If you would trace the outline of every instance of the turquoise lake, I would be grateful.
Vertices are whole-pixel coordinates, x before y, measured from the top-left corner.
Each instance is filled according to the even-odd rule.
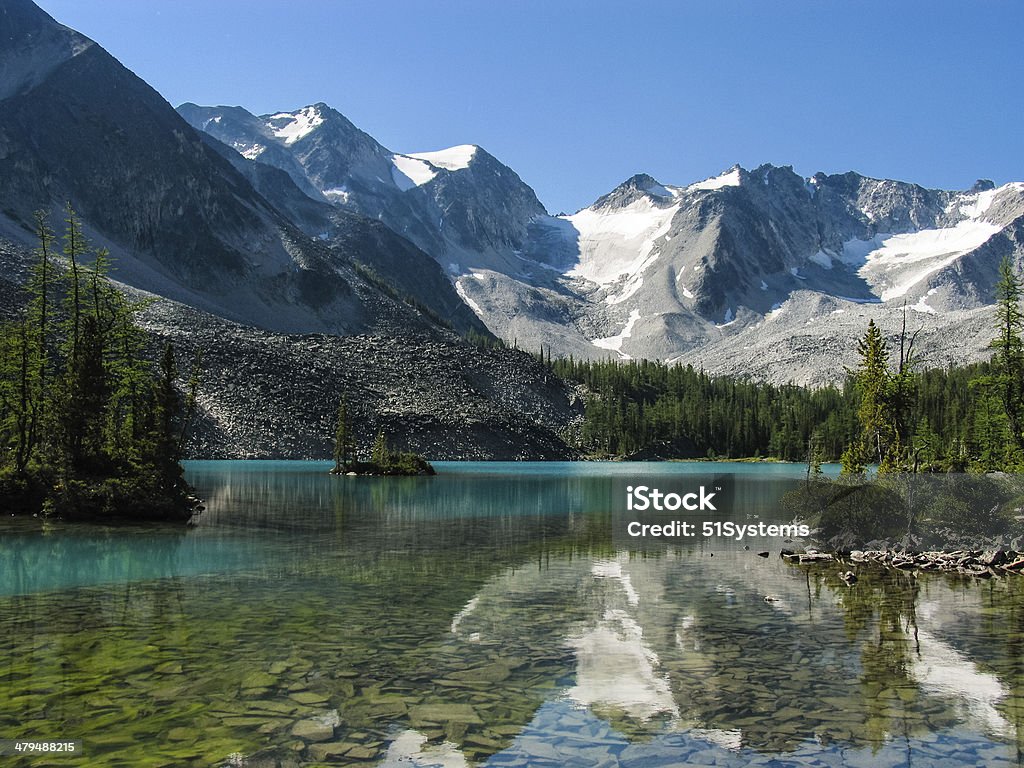
[[[717,510],[674,515],[686,521],[789,522],[778,499],[804,479],[803,465],[725,463],[439,463],[434,478],[331,477],[323,462],[190,462],[186,474],[208,506],[193,528],[89,526],[9,519],[0,523],[0,739],[79,740],[82,754],[0,758],[0,765],[153,766],[581,766],[1024,766],[1024,579],[973,579],[861,568],[852,587],[840,580],[840,567],[797,567],[778,558],[785,537],[640,540],[627,536],[626,487],[641,484],[669,491],[715,490]]]

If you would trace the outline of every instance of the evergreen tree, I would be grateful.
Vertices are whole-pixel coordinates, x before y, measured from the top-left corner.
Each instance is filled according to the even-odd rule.
[[[941,445],[939,436],[931,426],[929,419],[922,414],[914,431],[912,444],[913,452],[913,469],[916,473],[920,468],[932,469],[937,466],[941,453]]]
[[[1000,398],[1008,423],[1010,437],[1017,451],[1024,450],[1024,342],[1021,335],[1024,330],[1024,316],[1021,309],[1021,299],[1024,292],[1021,279],[1015,272],[1008,256],[1001,263],[999,269],[1000,278],[996,288],[996,309],[997,335],[989,345],[994,351],[992,360],[993,372],[988,383]]]
[[[67,371],[65,408],[61,421],[64,426],[65,453],[71,471],[102,472],[105,468],[103,439],[109,393],[109,382],[104,357],[103,342],[99,324],[94,317],[87,316],[78,322],[81,328],[77,355],[71,360]]]
[[[907,326],[908,309],[904,301],[902,320],[902,327],[899,342],[899,356],[896,369],[891,379],[891,409],[894,427],[900,448],[904,455],[900,456],[893,455],[893,459],[897,461],[905,459],[906,447],[911,443],[911,430],[917,398],[917,387],[918,377],[914,369],[915,362],[913,348],[919,329],[908,337]]]
[[[80,262],[85,252],[85,243],[77,218],[69,202],[66,209],[64,244],[63,253],[69,267],[69,286],[65,300],[66,327],[64,335],[67,354],[72,366],[76,364],[79,348],[82,312],[83,276]]]
[[[163,487],[168,490],[172,490],[182,481],[181,454],[181,433],[184,426],[180,423],[184,411],[182,401],[175,384],[177,377],[177,370],[173,346],[168,342],[164,348],[159,367],[159,374],[154,386],[152,450],[151,459]]]
[[[901,450],[894,397],[896,386],[888,367],[888,352],[880,331],[871,319],[865,336],[858,341],[858,350],[861,360],[853,374],[860,401],[857,413],[860,431],[856,439],[845,451],[842,458],[844,474],[860,474],[867,463],[878,463],[880,472],[891,471],[899,465]]]
[[[141,305],[131,303],[108,282],[109,261],[105,251],[96,252],[91,263],[87,261],[89,250],[73,210],[69,206],[64,244],[65,269],[59,269],[51,250],[53,236],[42,213],[36,219],[40,246],[26,288],[25,311],[19,320],[0,329],[0,493],[0,507],[66,515],[141,515],[188,518],[194,510],[195,500],[190,495],[180,464],[188,416],[195,401],[195,373],[185,408],[177,389],[173,349],[166,347],[157,374],[144,355],[144,335],[133,319]]]
[[[29,349],[31,360],[24,361],[33,369],[24,373],[25,380],[32,382],[29,397],[31,412],[24,462],[19,462],[20,472],[32,459],[35,451],[45,434],[52,433],[52,426],[49,422],[50,414],[50,372],[52,364],[50,352],[51,316],[51,305],[56,278],[52,252],[54,235],[47,223],[45,212],[38,211],[34,214],[35,230],[39,243],[36,253],[36,259],[30,271],[27,287],[28,296],[27,319],[35,338]]]
[[[807,444],[807,464],[808,466],[807,475],[808,480],[812,477],[819,478],[822,474],[822,438],[820,429],[816,428],[812,433]]]
[[[0,349],[0,426],[3,430],[5,450],[12,456],[14,469],[18,475],[24,475],[31,457],[32,449],[31,438],[33,415],[37,410],[34,404],[33,353],[32,335],[26,319],[22,318],[5,326]]]
[[[386,439],[383,431],[379,431],[377,434],[371,450],[371,462],[381,468],[386,468],[390,463],[390,454],[386,443]]]
[[[336,424],[335,438],[333,454],[335,465],[333,472],[337,474],[346,472],[353,458],[354,448],[354,438],[351,423],[348,414],[346,397],[342,395],[339,402]]]
[[[991,375],[982,377],[971,382],[974,399],[968,427],[967,443],[970,449],[970,453],[977,468],[986,471],[1003,470],[1012,465],[1015,445],[1011,435],[1011,427],[1005,411],[1003,399],[994,381],[995,377]]]

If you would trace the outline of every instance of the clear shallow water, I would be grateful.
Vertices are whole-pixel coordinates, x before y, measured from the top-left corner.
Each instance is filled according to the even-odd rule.
[[[79,738],[86,744],[84,757],[50,759],[59,765],[200,766],[223,764],[230,753],[254,754],[260,765],[672,765],[881,766],[1022,765],[1020,728],[1024,710],[1024,587],[1019,580],[980,582],[868,570],[852,588],[838,579],[838,569],[800,569],[779,560],[780,540],[631,543],[621,535],[626,485],[640,482],[670,490],[720,486],[721,517],[742,521],[775,519],[777,496],[802,478],[802,466],[760,464],[440,464],[438,478],[333,478],[319,462],[195,462],[187,470],[209,507],[194,530],[8,525],[0,529],[0,738]],[[1,757],[11,765],[41,763]]]

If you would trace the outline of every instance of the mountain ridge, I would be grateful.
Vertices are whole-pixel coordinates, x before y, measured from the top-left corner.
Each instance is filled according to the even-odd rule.
[[[378,232],[372,222],[307,201],[267,168],[249,176],[231,155],[191,128],[161,96],[96,43],[63,26],[28,0],[13,0],[3,7],[0,62],[17,61],[24,50],[34,50],[35,74],[27,79],[22,68],[0,67],[0,227],[7,236],[24,243],[33,227],[35,210],[52,210],[51,223],[60,232],[66,202],[72,205],[92,239],[111,250],[118,280],[189,303],[223,317],[279,331],[359,332],[404,325],[413,328],[437,326],[436,321],[399,300],[394,311],[381,312],[392,296],[367,302],[360,295],[380,289],[360,277],[353,261],[394,264],[396,253],[403,257],[395,277],[420,304],[447,316],[458,331],[487,332],[461,300],[433,261],[398,236]],[[335,234],[349,249],[327,242]],[[322,226],[321,238],[308,237]]]
[[[440,223],[431,230],[428,217],[394,205],[376,213],[389,227],[411,237],[444,267],[463,301],[495,333],[507,341],[548,348],[561,355],[679,360],[688,358],[738,332],[755,329],[792,299],[801,302],[809,289],[849,304],[879,304],[878,314],[894,314],[892,302],[905,296],[915,312],[935,314],[938,301],[944,310],[975,308],[991,300],[990,279],[994,274],[993,255],[970,268],[956,268],[998,234],[988,249],[1021,260],[1011,229],[1024,210],[1015,185],[976,184],[970,190],[937,190],[898,180],[872,178],[852,171],[801,177],[791,167],[766,164],[748,170],[737,164],[717,175],[682,186],[666,184],[647,173],[635,174],[576,213],[551,217],[540,206],[517,210],[516,235],[482,244],[469,238],[469,255],[463,243],[439,243]],[[392,175],[409,171],[399,193],[431,184],[444,171],[430,164],[430,153],[391,153],[359,130],[383,170],[390,157]],[[302,127],[277,142],[299,145],[327,129],[313,118],[329,110],[358,132],[348,119],[320,103],[289,112],[250,117],[251,121],[278,119],[277,132],[301,121]],[[313,177],[316,187],[337,206],[372,212],[356,188],[328,188],[326,177]],[[496,201],[481,202],[479,188],[469,187],[454,192],[455,202],[492,210]],[[988,197],[984,210],[971,217],[960,210]],[[188,108],[205,112],[205,123],[217,118],[218,108]],[[302,165],[309,180],[311,154]],[[901,260],[900,247],[911,251]]]
[[[796,294],[811,288],[848,304],[890,302],[880,313],[898,312],[902,297],[925,314],[991,304],[995,267],[1004,255],[1020,264],[1022,251],[1016,233],[1024,213],[1024,185],[1017,183],[952,192],[889,180],[875,180],[852,173],[799,177],[788,167],[765,165],[750,171],[735,166],[717,177],[683,187],[668,186],[647,175],[634,176],[581,212],[556,219],[563,240],[576,241],[547,264],[581,283],[576,292],[590,317],[605,324],[582,334],[593,344],[622,356],[673,359],[692,357],[700,348],[744,328],[754,327]],[[984,254],[985,267],[972,276],[960,266]],[[940,293],[945,307],[929,307],[925,298]],[[487,310],[487,296],[472,294],[477,304]]]
[[[204,130],[253,161],[284,169],[302,189],[315,198],[379,220],[429,253],[447,272],[456,273],[479,267],[513,270],[526,241],[528,221],[547,211],[518,175],[478,145],[462,145],[438,151],[404,153],[392,151],[355,126],[342,113],[320,102],[288,112],[284,111],[257,116],[239,107],[204,107],[185,102],[178,111],[196,130]]]
[[[442,332],[446,316],[460,333],[492,331],[510,343],[563,355],[670,361],[713,360],[723,369],[735,370],[727,354],[744,360],[746,375],[818,381],[815,346],[804,343],[784,372],[773,358],[785,331],[797,338],[806,327],[817,327],[821,349],[852,341],[845,319],[869,312],[889,328],[900,324],[905,313],[936,328],[934,351],[940,357],[959,321],[990,312],[996,269],[1001,259],[1024,260],[1024,184],[977,183],[970,190],[948,191],[854,173],[799,175],[788,165],[733,166],[714,176],[682,185],[667,184],[646,173],[636,174],[573,214],[552,216],[516,172],[475,144],[427,152],[393,152],[324,102],[258,116],[240,107],[170,106],[96,44],[55,22],[26,0],[11,0],[0,22],[15,32],[0,51],[0,193],[0,223],[9,233],[30,221],[33,208],[70,198],[98,239],[115,247],[125,281],[188,302],[226,318],[286,332],[375,333]],[[103,147],[106,166],[66,150],[87,145]],[[14,55],[31,48],[39,54],[30,68]]]

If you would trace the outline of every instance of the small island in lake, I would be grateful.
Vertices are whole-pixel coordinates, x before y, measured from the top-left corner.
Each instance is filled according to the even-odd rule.
[[[338,411],[333,459],[335,463],[330,473],[336,475],[405,476],[429,476],[437,474],[431,464],[422,456],[413,452],[396,452],[389,449],[384,431],[378,431],[371,450],[369,461],[358,460],[357,447],[348,412],[346,400],[342,396]]]

